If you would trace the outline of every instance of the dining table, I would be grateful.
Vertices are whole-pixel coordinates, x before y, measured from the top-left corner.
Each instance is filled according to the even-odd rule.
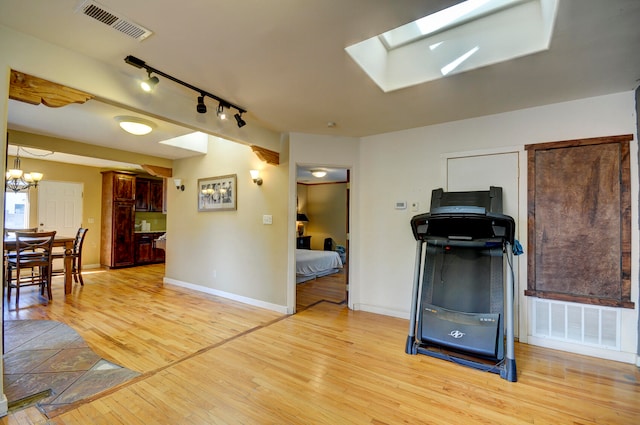
[[[65,255],[64,258],[64,291],[65,295],[71,293],[72,289],[72,255],[75,237],[72,237],[60,235],[55,235],[53,243],[53,247],[63,247]],[[16,241],[15,236],[9,236],[4,238],[4,251],[16,251]]]

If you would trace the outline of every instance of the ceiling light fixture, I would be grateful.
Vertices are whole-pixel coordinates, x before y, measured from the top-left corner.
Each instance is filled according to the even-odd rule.
[[[190,89],[200,93],[200,98],[209,97],[219,102],[225,107],[235,109],[239,112],[233,116],[237,119],[236,120],[239,128],[243,127],[246,123],[242,118],[243,113],[247,112],[245,109],[215,95],[192,85],[176,78],[148,65],[142,60],[133,56],[129,55],[123,60],[128,64],[141,69],[145,69],[149,75],[153,73],[157,74],[173,81]],[[205,113],[207,110],[200,112],[200,100],[198,106],[198,112]],[[155,79],[158,80],[156,76],[150,77],[148,81]],[[157,84],[157,81],[153,84],[153,85]],[[201,103],[204,107],[204,102]]]
[[[315,169],[314,170],[310,170],[311,173],[314,177],[319,178],[325,177],[327,173],[325,170]]]
[[[37,172],[24,173],[20,165],[20,159],[19,155],[20,151],[20,147],[18,145],[16,157],[14,160],[14,167],[6,172],[6,177],[5,186],[6,190],[10,190],[15,193],[28,190],[29,188],[38,186],[38,182],[42,180],[44,174]]]
[[[131,134],[136,135],[145,135],[151,132],[156,126],[153,122],[143,119],[135,117],[129,116],[119,116],[114,117],[122,129]]]
[[[204,102],[204,95],[198,97],[197,110],[197,112],[202,114],[207,112],[207,108]]]
[[[242,112],[234,114],[234,117],[236,120],[238,127],[241,128],[246,125],[246,123],[242,118]]]
[[[158,77],[154,76],[152,78],[151,73],[152,72],[148,72],[148,79],[140,83],[141,88],[146,92],[151,92],[155,87],[158,83],[159,81]]]
[[[217,111],[217,116],[222,120],[226,120],[226,114],[224,111],[224,105],[221,103],[219,103]]]

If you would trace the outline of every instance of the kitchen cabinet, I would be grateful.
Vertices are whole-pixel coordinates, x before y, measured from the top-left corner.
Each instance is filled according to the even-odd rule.
[[[100,256],[101,264],[109,268],[124,267],[134,265],[134,235],[135,213],[135,175],[131,173],[115,171],[102,172],[102,214]]]
[[[163,232],[144,232],[140,233],[135,233],[135,264],[138,265],[142,264],[159,263],[164,262],[165,258],[165,253],[163,249],[154,248],[153,241],[165,233]]]
[[[156,180],[137,177],[136,180],[135,205],[136,211],[163,212],[163,180]]]

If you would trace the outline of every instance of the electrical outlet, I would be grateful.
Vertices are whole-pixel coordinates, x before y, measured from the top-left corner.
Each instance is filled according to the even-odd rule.
[[[273,222],[273,220],[272,215],[263,215],[263,224],[267,225],[271,225]]]

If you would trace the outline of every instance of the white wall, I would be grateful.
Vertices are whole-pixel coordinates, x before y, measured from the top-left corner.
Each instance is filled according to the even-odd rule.
[[[523,149],[526,144],[602,136],[636,133],[634,95],[633,91],[558,104],[363,138],[360,147],[360,184],[358,193],[362,213],[357,217],[359,257],[361,261],[359,280],[360,298],[354,308],[408,318],[415,258],[415,243],[408,220],[417,213],[408,210],[394,210],[394,202],[400,200],[420,202],[420,212],[426,212],[429,206],[431,190],[443,186],[441,156],[449,153],[513,148]],[[632,300],[638,301],[638,193],[637,134],[632,143],[632,257]],[[635,353],[637,334],[637,305],[635,310],[622,309],[623,331],[623,350]],[[520,180],[526,183],[526,167],[520,167]],[[520,229],[520,240],[526,248],[526,233]],[[521,267],[526,267],[526,254],[520,261]],[[522,218],[516,223],[527,223]]]

